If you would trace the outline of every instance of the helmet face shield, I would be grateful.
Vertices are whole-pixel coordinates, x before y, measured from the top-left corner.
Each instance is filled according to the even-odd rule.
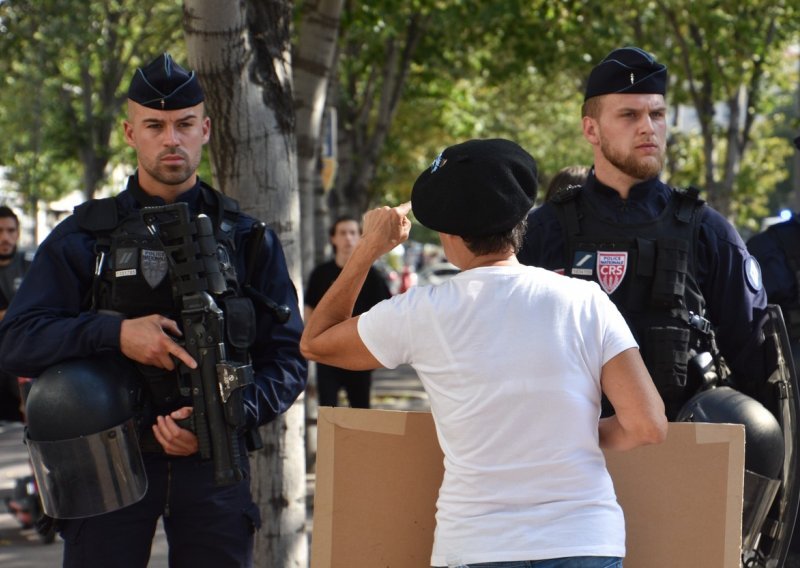
[[[780,488],[781,483],[780,479],[771,479],[750,471],[745,470],[745,477],[743,503],[743,549],[748,550],[755,549],[758,545],[758,541],[770,508]]]
[[[48,442],[38,442],[28,438],[27,442],[45,513],[58,519],[78,519],[112,512],[142,500],[147,489],[147,480],[134,424],[132,419],[111,429],[78,438]]]
[[[135,430],[133,418],[123,424],[94,434],[66,440],[52,441],[40,441],[26,439],[45,513],[54,518],[69,519],[89,517],[113,511],[134,504],[143,498],[147,489],[147,480]]]
[[[136,430],[136,411],[140,380],[132,361],[112,352],[85,359],[70,360],[48,368],[33,382],[26,401],[26,441],[46,514],[55,518],[69,519],[89,517],[113,511],[142,500],[147,488],[147,482]]]

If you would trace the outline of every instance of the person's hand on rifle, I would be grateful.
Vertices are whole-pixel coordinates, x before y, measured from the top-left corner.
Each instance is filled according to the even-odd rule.
[[[196,368],[197,364],[188,352],[175,342],[174,338],[182,335],[175,321],[157,314],[147,316],[123,320],[120,333],[120,347],[122,352],[126,357],[143,364],[170,370],[175,369],[175,363],[171,356],[175,357],[192,369]]]
[[[175,420],[182,420],[190,417],[193,411],[192,407],[183,407],[165,416],[158,416],[156,422],[152,427],[156,439],[163,448],[166,454],[178,456],[188,456],[198,452],[198,442],[197,438],[193,432],[179,426]]]

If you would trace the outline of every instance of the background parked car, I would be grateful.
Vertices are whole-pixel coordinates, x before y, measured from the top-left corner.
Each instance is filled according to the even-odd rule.
[[[456,266],[448,262],[438,262],[422,268],[418,271],[417,285],[437,285],[459,273],[460,271]]]

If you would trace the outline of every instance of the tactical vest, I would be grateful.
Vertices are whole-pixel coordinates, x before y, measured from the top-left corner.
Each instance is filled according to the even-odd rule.
[[[647,222],[623,225],[604,220],[589,200],[582,196],[580,186],[558,194],[553,203],[565,234],[564,265],[566,275],[597,282],[606,292],[627,321],[640,348],[644,361],[667,407],[667,416],[674,415],[699,387],[687,380],[687,363],[695,354],[715,351],[709,322],[703,318],[706,304],[696,278],[694,244],[698,239],[700,210],[703,204],[696,189],[674,190],[668,204],[657,218]]]
[[[782,223],[769,228],[776,238],[787,260],[789,270],[795,279],[796,293],[794,298],[781,303],[781,306],[790,338],[794,342],[800,341],[800,219],[795,218],[793,223]]]
[[[166,254],[156,236],[152,235],[145,225],[138,209],[126,211],[121,208],[117,199],[113,197],[89,201],[77,207],[75,213],[79,226],[95,235],[96,266],[92,289],[88,297],[84,299],[84,309],[119,313],[129,319],[157,313],[180,322],[179,311]],[[226,327],[238,334],[239,321],[255,322],[255,313],[242,313],[252,308],[252,303],[237,301],[242,299],[233,262],[235,221],[238,214],[238,204],[229,198],[201,184],[202,199],[214,213],[212,218],[217,242],[217,257],[228,288],[219,300],[220,306],[226,314]],[[146,377],[151,401],[156,408],[173,407],[186,393],[179,392],[174,372],[138,364],[139,372]],[[226,348],[231,359],[247,360],[247,349],[252,342],[255,329],[248,329],[243,340]],[[226,311],[228,304],[234,307]]]

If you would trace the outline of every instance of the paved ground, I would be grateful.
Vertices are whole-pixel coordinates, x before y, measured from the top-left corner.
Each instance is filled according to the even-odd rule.
[[[4,499],[11,494],[16,479],[29,474],[27,451],[22,441],[22,424],[0,423],[0,565],[4,568],[53,568],[61,565],[61,542],[58,538],[54,544],[43,544],[34,529],[23,529],[18,521],[7,512]],[[429,410],[428,400],[414,371],[405,366],[393,371],[379,370],[373,374],[373,408],[399,410]],[[149,568],[167,567],[167,547],[163,531],[159,530],[155,538]],[[309,531],[312,527],[314,476],[312,472],[308,475]]]

